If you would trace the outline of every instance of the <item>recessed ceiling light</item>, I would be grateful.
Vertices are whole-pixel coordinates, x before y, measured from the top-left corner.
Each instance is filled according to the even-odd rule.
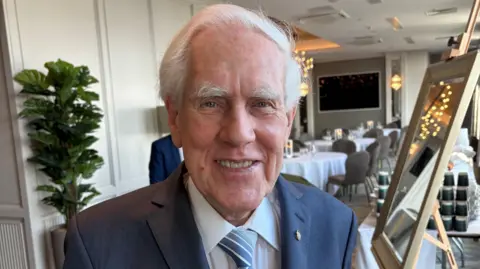
[[[455,7],[451,7],[453,8],[437,9],[433,9],[425,12],[426,16],[432,16],[443,15],[448,14],[455,13],[459,10]]]
[[[400,21],[397,17],[392,17],[394,18],[387,18],[387,20],[392,26],[395,31],[397,31],[403,29],[403,26]]]

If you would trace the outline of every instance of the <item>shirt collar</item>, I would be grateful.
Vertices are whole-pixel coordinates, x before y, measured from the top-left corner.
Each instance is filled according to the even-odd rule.
[[[192,180],[189,177],[187,184],[187,188],[191,201],[193,215],[200,233],[205,251],[209,254],[214,248],[230,231],[236,228],[222,217],[208,202],[198,190]],[[259,206],[243,227],[254,231],[273,247],[277,250],[279,250],[278,219],[274,212],[273,207],[268,199],[264,198]]]

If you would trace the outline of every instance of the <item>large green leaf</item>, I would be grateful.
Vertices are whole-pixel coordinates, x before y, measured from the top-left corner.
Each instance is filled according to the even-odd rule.
[[[45,90],[48,89],[49,85],[46,80],[46,75],[38,70],[26,69],[14,76],[15,81],[23,86],[29,85],[30,86],[37,86],[40,88]]]
[[[31,132],[33,133],[29,133],[28,135],[32,140],[40,143],[46,145],[51,145],[56,143],[57,142],[57,138],[53,135],[49,133],[43,132]]]
[[[62,191],[57,188],[53,186],[49,185],[39,185],[36,189],[37,191],[41,191],[54,193],[56,192],[60,192]]]
[[[82,66],[78,67],[78,81],[80,86],[84,86],[85,87],[98,82],[98,80],[94,77],[90,75],[90,70],[85,66]]]
[[[22,94],[40,95],[43,96],[52,96],[56,94],[52,91],[48,89],[46,89],[38,85],[32,85],[26,84],[28,85],[24,85],[23,89],[19,92]]]
[[[65,179],[67,175],[65,170],[58,167],[47,166],[40,169],[39,170],[52,179],[52,181],[56,184],[61,184],[63,179]]]
[[[39,131],[45,131],[51,133],[52,131],[52,129],[51,122],[50,122],[43,118],[37,118],[28,122],[28,127],[34,130]]]
[[[80,98],[81,99],[86,102],[90,104],[93,101],[98,101],[99,99],[99,95],[96,93],[92,91],[86,91],[82,88],[79,88],[78,90],[78,94]]]

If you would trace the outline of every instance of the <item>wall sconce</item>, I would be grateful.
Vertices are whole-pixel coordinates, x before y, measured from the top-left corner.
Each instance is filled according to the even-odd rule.
[[[310,91],[309,86],[306,82],[302,82],[300,86],[301,95],[302,97],[306,96],[309,92]]]
[[[397,91],[398,90],[402,87],[402,78],[397,74],[395,74],[391,79],[391,88]]]
[[[310,91],[310,87],[307,82],[309,81],[310,76],[310,72],[313,68],[313,58],[307,58],[306,56],[306,52],[304,51],[299,51],[295,50],[294,53],[295,60],[296,60],[300,67],[302,72],[302,82],[300,86],[301,96],[303,97],[307,95]]]

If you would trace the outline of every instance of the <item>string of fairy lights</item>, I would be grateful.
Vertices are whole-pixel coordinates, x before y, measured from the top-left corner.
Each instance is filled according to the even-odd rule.
[[[422,117],[423,122],[421,125],[421,131],[419,136],[423,140],[427,139],[430,135],[435,138],[441,130],[442,126],[441,121],[445,110],[449,107],[450,97],[452,93],[451,89],[451,85],[445,84],[442,80],[439,85],[442,89],[441,93],[438,99],[433,101],[434,102],[428,110],[425,116]]]

